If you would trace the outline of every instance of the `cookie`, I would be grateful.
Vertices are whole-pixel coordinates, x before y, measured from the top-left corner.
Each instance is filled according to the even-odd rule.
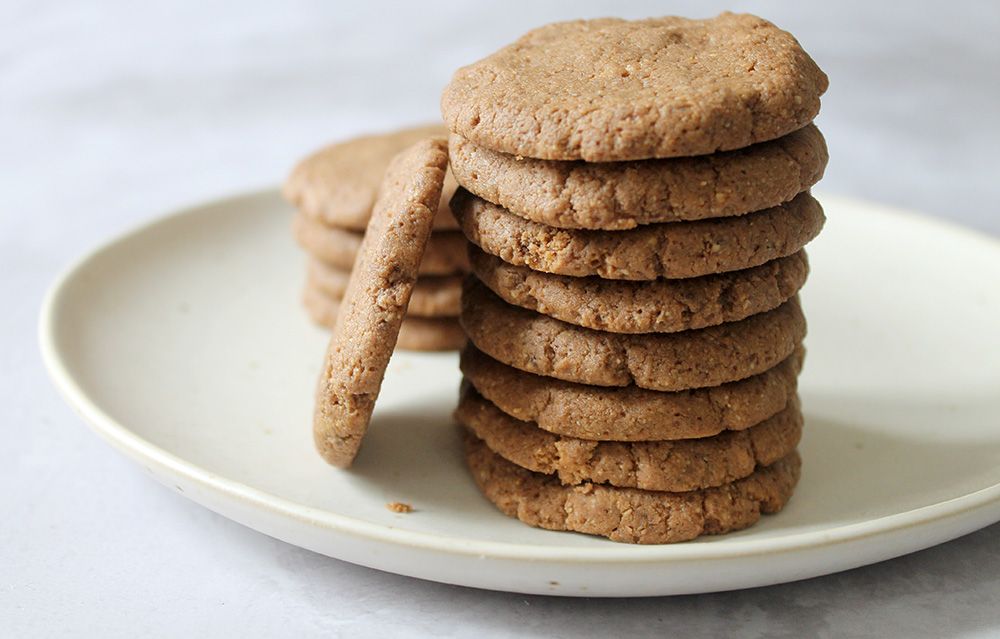
[[[340,300],[345,293],[350,276],[350,270],[333,266],[315,258],[309,258],[307,266],[307,282],[306,289],[310,291],[309,296],[316,294],[321,294],[333,300]],[[411,294],[411,304],[414,299]]]
[[[460,312],[462,285],[463,277],[459,275],[449,276],[430,276],[422,277],[417,280],[408,310],[408,315],[416,317],[431,318],[456,318]]]
[[[400,326],[395,348],[404,350],[423,351],[442,351],[461,349],[467,341],[464,332],[456,317],[423,317],[410,314],[409,309]],[[335,325],[340,307],[340,303],[312,287],[306,287],[303,296],[303,303],[308,315],[315,323],[331,330]]]
[[[750,268],[795,253],[820,232],[825,219],[819,203],[808,193],[801,193],[790,201],[775,207],[736,217],[646,225],[623,231],[602,231],[558,229],[519,217],[460,188],[451,201],[452,209],[466,236],[483,250],[510,263],[549,273],[579,277],[592,276],[618,280],[651,280],[659,278],[686,278]]]
[[[535,424],[514,419],[484,399],[469,386],[465,384],[454,418],[481,440],[495,453],[525,469],[548,475],[555,474],[564,485],[573,485],[587,482],[647,490],[678,492],[720,486],[748,476],[758,467],[770,465],[794,451],[801,437],[803,419],[797,397],[793,397],[786,408],[770,418],[743,431],[724,433],[714,437],[673,441],[617,442],[602,442],[555,435],[539,428]]]
[[[506,302],[542,313],[569,323],[594,329],[620,333],[673,332],[700,328],[738,320],[775,308],[797,293],[808,276],[808,264],[804,250],[746,270],[678,280],[616,281],[592,277],[577,277],[549,274],[510,264],[470,244],[469,254],[472,271],[478,279]]]
[[[351,270],[364,237],[364,233],[329,226],[311,219],[301,213],[293,217],[293,235],[300,246],[314,257],[333,267],[345,270]],[[428,242],[419,269],[420,275],[451,275],[468,271],[468,263],[466,241],[461,233],[453,231],[440,231],[432,234]]]
[[[456,71],[440,102],[447,127],[478,145],[514,155],[551,160],[580,160],[600,162],[701,155],[740,148],[782,136],[807,125],[817,115],[828,78],[791,35],[757,16],[726,13],[703,21],[669,17],[630,21],[612,18],[555,23],[531,31],[510,45],[481,60]]]
[[[805,353],[801,346],[789,357],[774,367],[751,377],[717,386],[683,391],[665,392],[644,389],[633,385],[624,387],[602,387],[570,382],[521,371],[496,361],[469,344],[463,349],[460,366],[465,378],[478,392],[499,409],[518,420],[535,423],[542,429],[558,435],[590,440],[623,441],[673,440],[709,437],[725,431],[740,431],[766,420],[784,409],[795,392]]]
[[[417,317],[406,317],[402,324],[396,346],[401,350],[432,352],[459,350],[466,344],[467,340],[463,330],[457,319],[452,317],[433,318]]]
[[[690,540],[703,535],[719,534],[745,528],[757,522],[762,514],[774,513],[782,509],[790,498],[800,476],[801,460],[796,451],[771,465],[757,469],[750,476],[718,487],[684,492],[651,491],[586,483],[573,486],[563,486],[557,477],[533,472],[513,464],[490,450],[486,444],[470,433],[465,438],[466,462],[479,489],[500,511],[529,525],[552,530],[573,531],[606,537],[614,541],[645,544],[670,543]]]
[[[420,140],[430,137],[447,135],[447,131],[440,125],[425,125],[382,134],[368,135],[329,145],[314,152],[296,165],[283,186],[283,195],[306,216],[327,225],[350,230],[365,231],[386,168],[393,156]],[[454,229],[458,227],[445,206],[458,184],[450,175],[446,175],[442,196],[433,225],[434,229]]]
[[[737,322],[677,333],[619,334],[579,327],[504,302],[471,275],[463,288],[461,323],[470,341],[480,350],[497,360],[520,370],[564,380],[600,386],[637,386],[651,390],[674,391],[714,386],[746,378],[768,370],[792,354],[805,335],[806,325],[797,297],[774,309]]]
[[[300,213],[292,217],[292,234],[296,242],[312,257],[323,262],[332,267],[348,271],[352,269],[359,249],[364,238],[364,233],[326,225]]]
[[[828,157],[825,142],[817,127],[810,125],[778,139],[737,150],[705,156],[610,163],[566,162],[521,158],[478,146],[456,134],[451,135],[449,145],[450,164],[459,183],[470,192],[517,215],[539,223],[562,228],[622,230],[645,224],[735,216],[779,205],[815,184],[822,176]]]
[[[425,317],[429,318],[448,317],[457,317],[460,311],[460,298],[463,277],[459,275],[448,276],[423,276],[416,280],[407,311],[407,317]],[[347,271],[331,267],[320,261],[311,258],[308,265],[307,280],[307,289],[312,289],[333,300],[342,298],[351,273]]]
[[[314,438],[318,451],[328,463],[341,467],[349,467],[360,448],[407,307],[440,198],[447,162],[447,147],[444,139],[430,139],[417,143],[394,158],[387,169],[343,302],[343,307],[337,317],[318,384],[314,416]]]

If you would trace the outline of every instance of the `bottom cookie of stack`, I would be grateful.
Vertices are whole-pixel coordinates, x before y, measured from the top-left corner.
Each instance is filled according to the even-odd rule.
[[[703,535],[721,534],[746,528],[757,522],[761,515],[779,512],[788,501],[799,478],[801,462],[798,453],[794,451],[771,465],[757,469],[749,476],[718,487],[682,492],[668,492],[616,487],[588,482],[576,485],[563,485],[556,476],[529,471],[494,453],[482,440],[467,432],[465,436],[466,461],[475,481],[485,497],[506,514],[530,525],[553,530],[578,532],[606,537],[614,541],[643,544],[657,544],[687,541]]]
[[[590,387],[512,371],[468,344],[462,354],[463,384],[455,419],[467,431],[466,461],[482,493],[505,514],[537,527],[594,534],[629,543],[670,543],[742,529],[755,523],[762,514],[779,511],[789,499],[798,479],[800,464],[796,449],[801,438],[803,421],[794,381],[802,360],[802,349],[772,369],[752,378],[712,388],[675,392]],[[586,424],[567,404],[575,405],[615,423],[615,427]],[[743,405],[754,396],[760,401],[755,406]]]

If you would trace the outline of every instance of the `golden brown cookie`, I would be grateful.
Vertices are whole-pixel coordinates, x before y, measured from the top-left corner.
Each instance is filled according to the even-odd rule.
[[[752,316],[742,321],[677,333],[619,334],[579,327],[504,302],[471,275],[463,288],[461,323],[470,341],[480,350],[501,362],[524,371],[570,381],[601,386],[637,386],[653,390],[674,391],[713,386],[750,377],[771,368],[792,354],[805,335],[806,325],[797,297],[771,311]]]
[[[477,62],[457,70],[441,99],[442,114],[449,129],[481,146],[514,155],[553,160],[582,160],[600,162],[701,155],[739,148],[785,135],[813,121],[829,81],[792,35],[756,16],[725,13],[703,21],[669,17],[630,21],[612,18],[555,23],[530,31],[514,43]]]
[[[407,316],[432,318],[447,317],[457,317],[460,311],[461,290],[463,277],[458,274],[448,276],[423,276],[418,278],[414,286],[407,311]],[[306,287],[322,294],[332,300],[338,300],[342,298],[351,274],[347,271],[331,267],[320,261],[311,258],[308,267]]]
[[[562,228],[624,230],[643,224],[735,216],[779,205],[815,184],[822,176],[828,157],[825,141],[816,126],[810,125],[778,139],[733,151],[694,157],[602,163],[566,162],[521,158],[478,146],[454,133],[449,142],[450,164],[463,188],[520,216],[539,223]]]
[[[738,320],[775,308],[797,293],[808,276],[808,264],[804,250],[749,269],[686,279],[637,281],[607,280],[596,277],[576,277],[550,274],[511,264],[484,252],[470,243],[469,255],[472,271],[484,284],[505,301],[580,326],[617,333],[673,332],[700,328]]]
[[[588,482],[649,490],[679,492],[719,486],[748,476],[759,466],[770,465],[794,451],[801,437],[803,419],[797,397],[793,397],[788,406],[776,415],[743,431],[723,433],[713,437],[672,441],[603,442],[556,435],[541,429],[535,424],[514,419],[483,398],[466,383],[454,418],[480,439],[495,453],[525,469],[544,474],[555,474],[564,485],[573,485]]]
[[[364,233],[329,226],[311,219],[301,214],[296,214],[293,219],[293,234],[298,244],[311,255],[333,267],[348,270],[352,268],[363,239]],[[430,236],[419,271],[420,275],[451,275],[468,271],[468,260],[465,237],[458,231],[437,231]]]
[[[800,475],[801,461],[797,451],[774,463],[758,469],[749,476],[718,487],[684,492],[661,492],[586,483],[564,487],[556,476],[532,472],[505,460],[472,434],[465,435],[466,462],[480,490],[500,511],[529,525],[554,530],[579,532],[607,537],[614,541],[645,544],[672,543],[693,539],[702,535],[719,534],[745,528],[757,522],[762,515],[780,511],[790,498]]]
[[[798,374],[802,366],[805,351],[801,346],[788,358],[771,369],[745,379],[711,387],[683,391],[667,392],[644,389],[633,385],[624,387],[602,387],[571,382],[525,372],[500,363],[469,344],[463,349],[460,365],[466,379],[477,391],[498,408],[518,420],[535,423],[542,429],[558,435],[590,440],[623,441],[672,440],[709,437],[728,430],[739,431],[764,421],[784,409],[796,391]]]
[[[397,349],[417,351],[444,351],[460,349],[466,344],[466,337],[456,317],[423,317],[410,314],[409,309],[400,327],[396,344]],[[315,323],[331,330],[335,325],[340,307],[340,302],[324,294],[313,287],[307,286],[303,294],[303,304],[307,313]]]
[[[314,439],[319,452],[328,463],[342,467],[350,466],[360,447],[407,307],[440,198],[447,162],[447,145],[443,139],[431,139],[417,143],[393,158],[386,173],[333,331],[318,384],[314,416]]]
[[[601,231],[558,229],[521,218],[460,188],[450,202],[466,236],[483,250],[510,263],[549,273],[580,277],[591,276],[620,280],[651,280],[659,278],[686,278],[750,268],[797,252],[820,232],[825,219],[819,203],[806,192],[782,205],[737,217],[646,225],[623,231]]]
[[[443,126],[436,124],[415,127],[388,133],[363,136],[329,145],[314,152],[297,164],[288,178],[283,189],[284,196],[308,217],[328,225],[350,230],[362,231],[366,228],[387,165],[396,154],[420,140],[448,134]],[[447,174],[444,185],[442,201],[438,208],[433,229],[454,229],[458,227],[447,209],[447,203],[458,184]]]

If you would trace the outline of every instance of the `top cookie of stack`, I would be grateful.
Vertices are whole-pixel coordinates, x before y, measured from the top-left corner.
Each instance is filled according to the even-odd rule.
[[[828,79],[790,34],[755,16],[724,14],[706,21],[672,17],[633,21],[605,19],[559,23],[539,28],[484,60],[458,70],[442,97],[442,114],[451,132],[450,157],[457,181],[466,189],[527,219],[557,227],[620,230],[650,223],[735,216],[784,203],[820,179],[826,157],[824,139],[811,124]],[[656,158],[685,158],[672,161],[632,162]]]
[[[473,276],[465,283],[461,321],[470,341],[461,361],[466,380],[457,417],[470,433],[466,457],[480,488],[501,510],[536,526],[604,535],[624,542],[661,543],[742,528],[785,505],[798,476],[797,444],[802,420],[795,389],[806,326],[796,296],[809,271],[802,247],[820,232],[825,216],[808,189],[821,178],[828,158],[823,137],[813,124],[828,79],[792,36],[759,17],[726,13],[706,21],[671,17],[634,21],[603,19],[552,24],[532,31],[489,57],[457,71],[442,97],[452,170],[460,186],[450,208],[469,241]]]

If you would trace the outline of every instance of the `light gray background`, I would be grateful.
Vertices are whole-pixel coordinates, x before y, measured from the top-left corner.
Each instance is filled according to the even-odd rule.
[[[33,332],[45,286],[71,259],[109,236],[177,206],[278,182],[298,156],[333,137],[436,118],[438,93],[451,72],[542,22],[578,16],[684,14],[703,17],[725,8],[756,11],[795,33],[833,80],[819,120],[833,155],[823,189],[918,209],[998,235],[1000,190],[1000,3],[847,3],[587,2],[323,3],[111,2],[0,1],[0,300],[0,423],[4,427],[0,481],[0,634],[7,636],[311,636],[323,634],[477,636],[641,636],[649,634],[777,636],[992,636],[1000,634],[1000,525],[898,560],[811,581],[735,593],[646,600],[569,600],[476,591],[393,576],[320,557],[252,532],[161,488],[95,437],[56,397],[41,369]]]

